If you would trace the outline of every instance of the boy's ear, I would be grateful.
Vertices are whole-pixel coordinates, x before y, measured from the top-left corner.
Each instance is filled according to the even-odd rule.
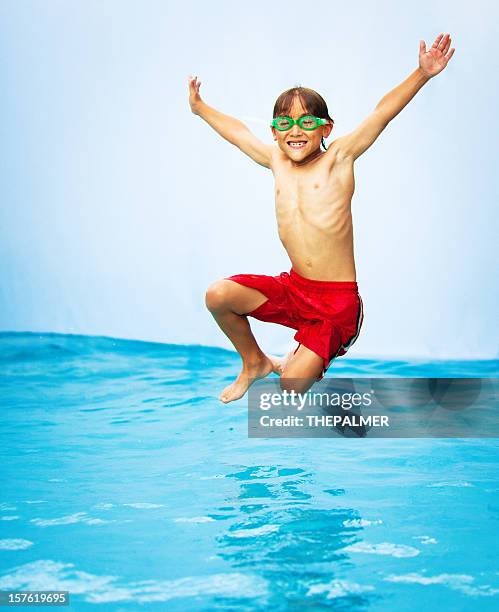
[[[323,136],[324,138],[328,138],[332,131],[334,126],[330,122],[323,127]]]
[[[273,136],[273,138],[276,142],[277,138],[276,133],[276,129],[273,127],[271,127],[271,129]]]

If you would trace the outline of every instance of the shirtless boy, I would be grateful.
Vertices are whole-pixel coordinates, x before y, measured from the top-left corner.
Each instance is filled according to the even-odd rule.
[[[189,101],[192,112],[202,118],[224,138],[262,166],[271,170],[275,179],[275,203],[279,236],[291,260],[291,270],[275,276],[240,274],[216,281],[206,291],[206,305],[242,358],[242,371],[234,382],[222,391],[219,399],[225,403],[241,398],[254,380],[265,377],[273,371],[280,375],[281,388],[303,393],[322,377],[334,358],[344,354],[357,338],[363,319],[362,301],[358,292],[354,259],[351,202],[354,191],[354,161],[370,147],[388,124],[429,80],[443,70],[454,53],[449,34],[440,34],[427,52],[425,41],[420,41],[419,66],[399,85],[382,98],[374,110],[354,131],[335,139],[324,152],[320,145],[331,134],[333,123],[324,100],[318,93],[308,88],[296,87],[286,91],[276,100],[271,127],[275,145],[264,144],[240,121],[217,111],[202,100],[199,93],[201,82],[189,76]],[[294,337],[299,346],[283,360],[264,354],[254,338],[248,320],[248,315],[263,321],[278,323],[297,330]]]

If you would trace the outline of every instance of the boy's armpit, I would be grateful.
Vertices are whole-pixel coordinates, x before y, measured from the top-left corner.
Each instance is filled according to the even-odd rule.
[[[387,125],[388,122],[384,114],[374,110],[358,127],[351,132],[338,138],[332,143],[330,148],[335,152],[338,159],[347,158],[355,159],[367,150],[374,142]]]

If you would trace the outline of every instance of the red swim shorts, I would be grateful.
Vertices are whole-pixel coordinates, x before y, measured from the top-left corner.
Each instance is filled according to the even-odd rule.
[[[356,281],[324,281],[308,279],[299,275],[291,268],[290,273],[284,272],[276,276],[249,274],[237,274],[226,278],[248,287],[257,289],[269,299],[254,310],[246,314],[262,321],[276,323],[298,330],[294,337],[299,344],[295,351],[302,344],[324,359],[323,371],[318,380],[322,379],[332,360],[339,356],[344,355],[357,339],[363,320],[363,308]]]

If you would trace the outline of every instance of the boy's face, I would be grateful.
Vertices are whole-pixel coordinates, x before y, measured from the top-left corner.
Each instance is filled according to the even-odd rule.
[[[331,124],[322,125],[314,130],[305,130],[300,128],[298,124],[294,124],[291,129],[284,131],[280,131],[272,127],[273,136],[279,147],[290,159],[296,162],[302,162],[312,154],[315,155],[320,147],[322,137],[327,138],[331,132],[332,128]],[[299,97],[295,97],[289,112],[286,114],[295,120],[304,115],[311,114],[302,105]]]

